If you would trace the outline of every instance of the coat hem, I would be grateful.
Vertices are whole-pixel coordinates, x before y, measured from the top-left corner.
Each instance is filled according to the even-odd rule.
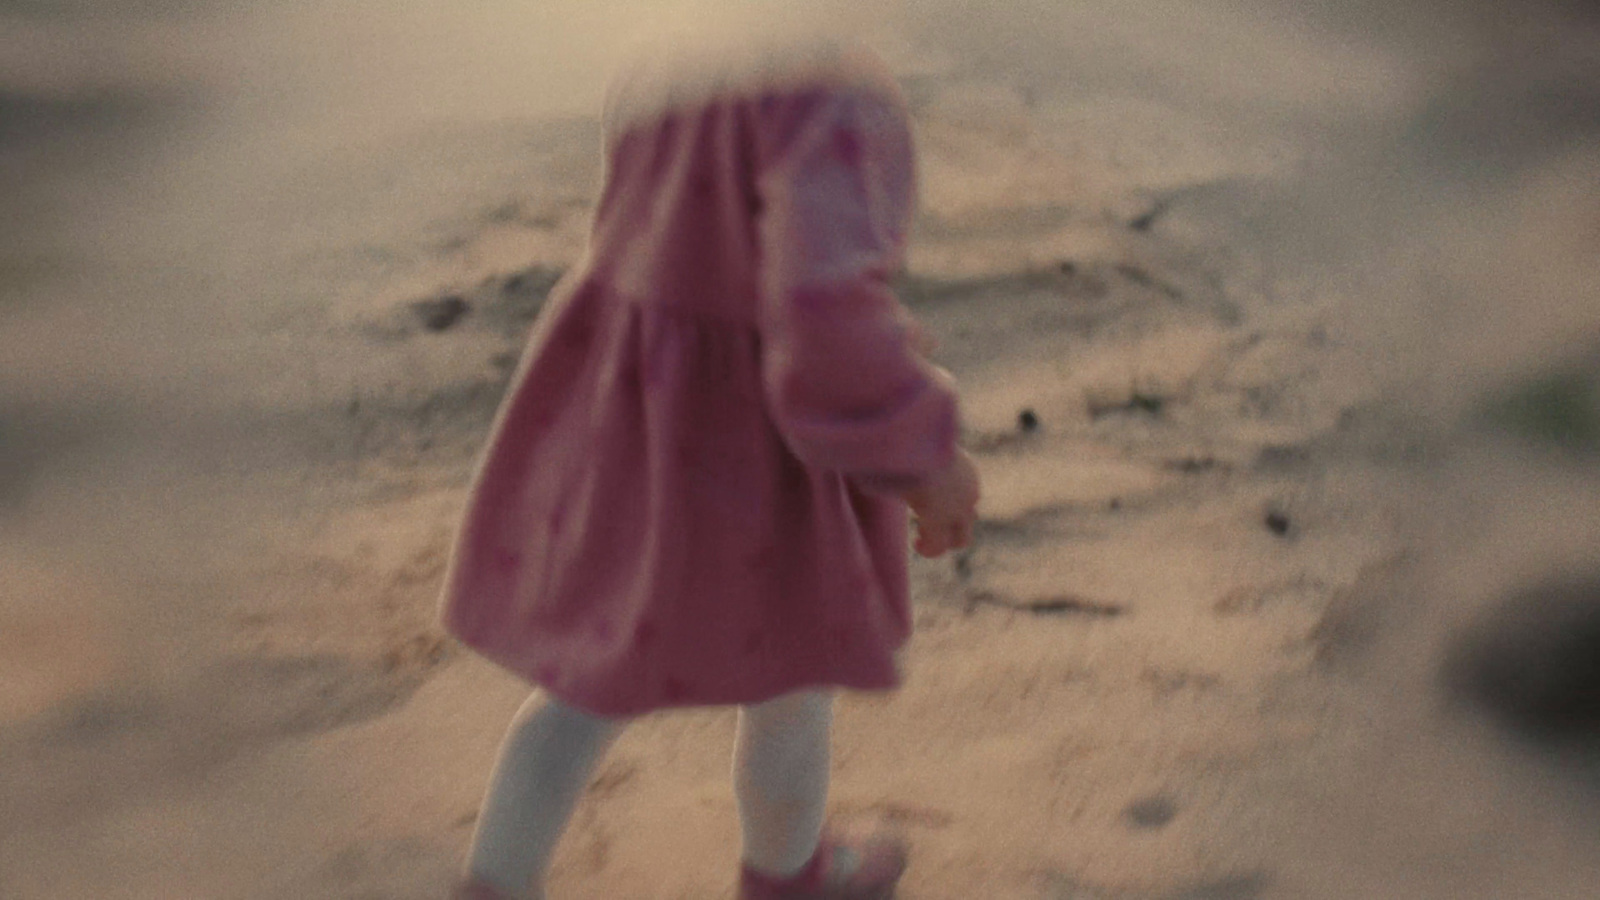
[[[870,694],[892,693],[903,686],[904,679],[897,666],[892,666],[889,677],[878,679],[863,677],[823,677],[799,678],[783,683],[783,687],[765,686],[759,689],[733,690],[696,699],[647,701],[632,703],[592,702],[592,696],[581,690],[573,691],[531,674],[506,656],[468,642],[458,635],[454,638],[472,652],[536,690],[565,705],[599,718],[628,719],[661,712],[755,705],[800,691],[825,690]]]

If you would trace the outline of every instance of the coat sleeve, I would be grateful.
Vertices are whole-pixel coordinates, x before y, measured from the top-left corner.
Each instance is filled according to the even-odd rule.
[[[911,139],[903,107],[867,93],[819,92],[810,96],[764,101],[758,127],[755,181],[758,211],[762,372],[768,409],[792,452],[807,465],[843,473],[866,488],[892,492],[907,490],[950,463],[956,448],[958,413],[953,381],[913,348],[913,320],[889,285],[902,265],[913,190]]]

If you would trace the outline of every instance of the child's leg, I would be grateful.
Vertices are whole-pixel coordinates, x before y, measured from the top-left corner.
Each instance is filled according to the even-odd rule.
[[[552,700],[545,700],[536,692],[515,715],[497,762],[477,824],[467,865],[471,877],[512,897],[541,896],[543,878],[555,847],[596,764],[627,723],[597,717]]]
[[[743,835],[743,863],[751,869],[777,877],[786,877],[801,871],[816,852],[821,834],[829,781],[831,724],[833,696],[829,691],[804,691],[740,709],[734,764],[734,782]]]

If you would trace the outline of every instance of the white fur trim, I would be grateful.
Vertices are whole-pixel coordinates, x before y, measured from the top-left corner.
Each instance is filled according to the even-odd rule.
[[[666,37],[641,45],[613,78],[607,92],[603,120],[606,136],[611,139],[641,124],[655,120],[674,111],[697,108],[721,97],[750,97],[769,92],[819,88],[864,92],[901,100],[898,85],[880,57],[863,43],[848,39],[809,35],[724,34],[704,31]]]

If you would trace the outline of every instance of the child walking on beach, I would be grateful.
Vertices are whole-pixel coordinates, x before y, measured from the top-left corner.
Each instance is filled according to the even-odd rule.
[[[914,192],[912,145],[905,106],[892,77],[872,52],[848,42],[813,40],[709,52],[703,47],[642,54],[611,83],[604,112],[604,180],[586,256],[553,292],[496,422],[466,510],[445,588],[443,621],[461,642],[541,689],[515,717],[493,774],[456,898],[471,900],[541,899],[548,860],[597,762],[631,717],[674,707],[739,706],[733,777],[742,836],[739,900],[873,900],[890,897],[905,865],[905,848],[889,838],[849,843],[824,830],[833,691],[894,689],[899,683],[895,654],[911,634],[907,573],[908,509],[917,516],[916,551],[932,557],[969,543],[979,488],[973,461],[957,447],[958,407],[951,379],[925,360],[915,324],[887,285],[902,264]]]

